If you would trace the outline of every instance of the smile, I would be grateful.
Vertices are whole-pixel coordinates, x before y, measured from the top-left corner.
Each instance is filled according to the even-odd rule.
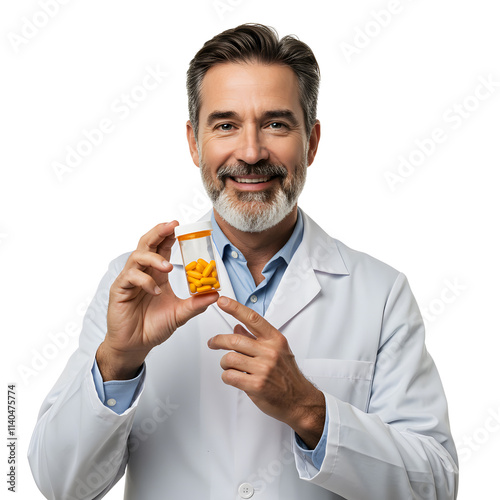
[[[268,177],[249,178],[251,177],[235,177],[233,178],[236,182],[241,183],[245,183],[252,184],[268,182],[272,177],[270,176],[266,176]]]

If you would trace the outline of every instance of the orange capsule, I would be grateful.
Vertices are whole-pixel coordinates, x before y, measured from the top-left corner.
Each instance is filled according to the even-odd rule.
[[[187,273],[186,274],[191,277],[198,279],[198,280],[202,278],[202,274],[199,272],[191,270],[192,271],[187,271]]]
[[[214,267],[211,262],[210,264],[207,264],[207,265],[202,273],[203,277],[209,277],[211,274],[214,268]]]
[[[217,281],[217,279],[216,278],[208,277],[203,277],[199,280],[201,281],[202,285],[212,285],[216,283]]]
[[[194,283],[190,283],[189,286],[191,293],[196,293],[197,289],[197,287]]]
[[[207,291],[212,290],[212,286],[210,285],[204,285],[206,286],[197,287],[196,292],[198,293],[202,293]]]
[[[197,261],[197,263],[203,267],[204,269],[208,264],[208,262],[201,258],[200,257]]]
[[[194,261],[190,263],[185,267],[186,272],[187,271],[195,270],[197,263],[198,262]]]

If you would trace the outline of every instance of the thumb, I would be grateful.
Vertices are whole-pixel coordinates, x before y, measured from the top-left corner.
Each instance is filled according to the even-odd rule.
[[[191,297],[182,301],[177,312],[177,325],[181,326],[197,315],[205,311],[209,306],[217,301],[219,297],[219,293],[216,292],[212,293],[207,293],[200,295]]]

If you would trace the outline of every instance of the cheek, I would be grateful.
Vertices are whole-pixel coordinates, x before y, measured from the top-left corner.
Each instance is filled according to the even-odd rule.
[[[280,162],[289,168],[295,168],[296,165],[303,162],[306,147],[302,140],[295,138],[292,140],[285,140],[274,143],[271,151]]]
[[[224,141],[207,139],[202,145],[201,151],[206,162],[220,164],[225,161],[226,158],[231,155],[231,144],[229,144],[229,141]]]

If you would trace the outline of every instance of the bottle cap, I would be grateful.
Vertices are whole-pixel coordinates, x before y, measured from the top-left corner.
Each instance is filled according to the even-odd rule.
[[[175,227],[174,234],[176,238],[187,234],[205,231],[212,231],[212,226],[211,221],[200,221],[198,222]]]

